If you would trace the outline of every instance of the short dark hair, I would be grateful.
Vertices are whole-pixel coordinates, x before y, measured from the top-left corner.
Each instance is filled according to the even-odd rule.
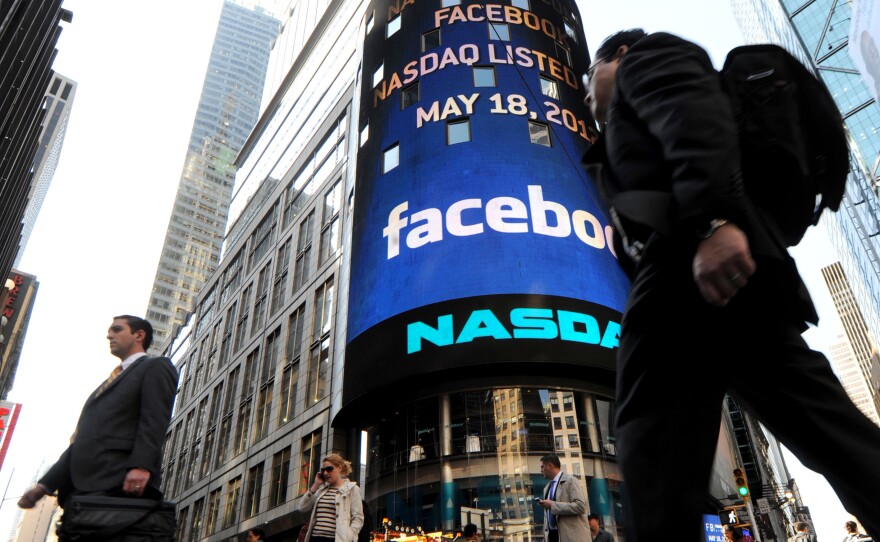
[[[258,528],[252,528],[248,531],[252,534],[256,536],[261,540],[265,540],[265,533],[262,529]]]
[[[805,531],[809,528],[807,523],[802,521],[797,521],[794,526],[796,531],[796,532],[800,532]]]
[[[126,320],[132,333],[136,333],[138,331],[144,331],[145,333],[144,339],[142,344],[144,351],[147,351],[152,343],[153,337],[153,328],[149,321],[139,317],[130,315],[120,315],[113,318],[113,320],[122,319]]]
[[[854,521],[850,520],[845,523],[845,527],[850,531],[853,532],[857,532],[857,523]]]
[[[588,514],[588,520],[594,519],[601,524],[601,519],[599,515],[591,512],[591,513]]]
[[[554,465],[557,468],[561,468],[561,463],[558,456],[555,454],[549,454],[544,456],[540,459],[541,463]]]
[[[477,527],[475,524],[469,523],[464,526],[463,531],[463,536],[467,537],[471,537],[477,533]]]
[[[641,28],[634,28],[632,29],[622,30],[610,35],[603,40],[596,52],[594,60],[600,58],[610,56],[620,47],[624,45],[630,47],[648,34]]]

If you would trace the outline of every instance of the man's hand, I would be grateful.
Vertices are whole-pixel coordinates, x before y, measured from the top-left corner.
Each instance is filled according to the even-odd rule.
[[[123,488],[123,492],[137,496],[141,496],[151,476],[150,472],[146,470],[138,468],[134,468],[129,470],[124,481]]]
[[[708,238],[699,243],[693,261],[693,276],[703,298],[708,302],[717,306],[726,306],[740,288],[744,287],[755,270],[756,265],[750,254],[748,239],[743,231],[735,224],[729,222],[719,228]]]
[[[21,496],[18,502],[19,508],[28,509],[33,508],[37,502],[44,496],[46,495],[46,491],[39,485],[35,485]]]

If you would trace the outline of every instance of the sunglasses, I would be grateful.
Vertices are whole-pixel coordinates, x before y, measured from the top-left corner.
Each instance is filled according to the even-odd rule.
[[[328,466],[320,468],[320,472],[325,473],[325,472],[328,473],[333,471],[334,470],[334,466],[330,465],[332,466]]]
[[[589,79],[592,77],[596,67],[600,64],[612,58],[615,54],[614,52],[594,60],[592,64],[588,68],[587,72],[582,75],[582,81],[585,87],[589,87]]]

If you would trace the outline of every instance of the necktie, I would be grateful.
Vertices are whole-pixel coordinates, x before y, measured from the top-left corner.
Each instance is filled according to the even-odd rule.
[[[558,528],[555,516],[548,508],[547,513],[547,523],[550,529],[554,530]],[[557,482],[554,479],[551,483],[548,493],[548,500],[555,500],[555,495]]]
[[[95,392],[94,396],[96,397],[102,394],[114,379],[115,380],[121,373],[123,369],[121,362],[118,366],[113,369],[108,377],[99,387]],[[78,428],[76,428],[70,438],[70,443],[73,443],[76,438]]]
[[[99,387],[95,394],[96,397],[102,394],[106,389],[121,373],[123,369],[121,362],[118,366],[113,369],[108,377]]]

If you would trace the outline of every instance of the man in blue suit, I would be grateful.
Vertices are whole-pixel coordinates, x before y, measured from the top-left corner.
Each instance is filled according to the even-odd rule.
[[[21,508],[32,508],[44,495],[56,492],[62,508],[70,494],[111,493],[120,490],[132,496],[142,496],[147,486],[159,493],[162,448],[170,421],[178,380],[177,370],[168,358],[147,356],[146,352],[152,341],[152,325],[147,321],[136,316],[122,315],[114,318],[107,335],[111,353],[122,362],[101,385],[86,400],[69,446],[44,476],[22,496],[18,503]]]

